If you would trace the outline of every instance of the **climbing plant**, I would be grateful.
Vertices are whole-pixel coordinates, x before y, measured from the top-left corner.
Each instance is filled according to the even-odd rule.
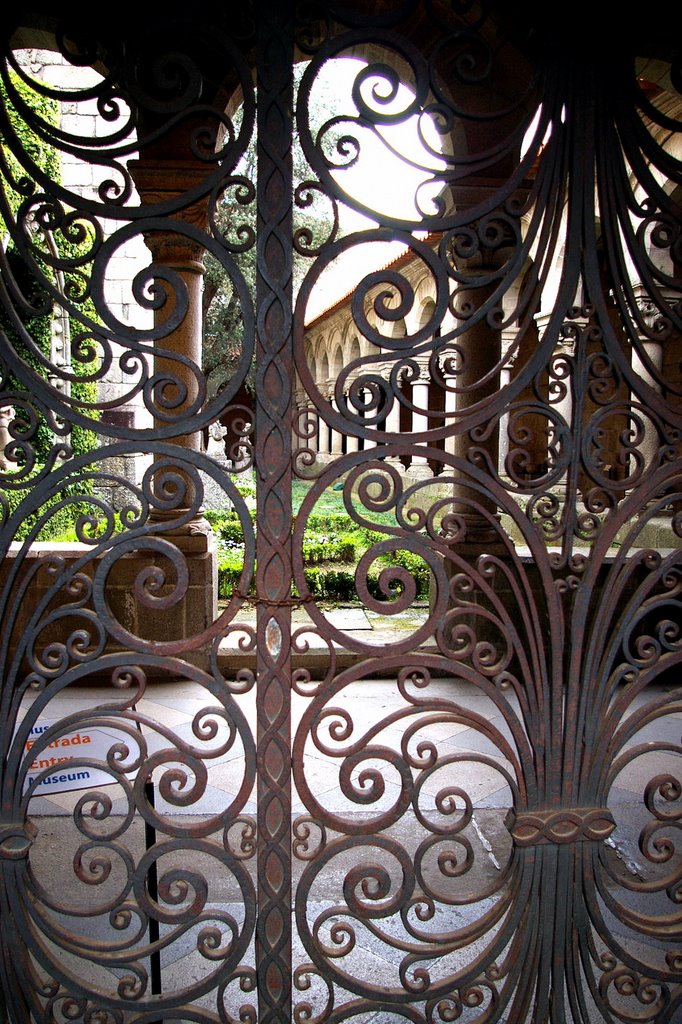
[[[12,281],[11,287],[23,300],[12,304],[12,313],[0,304],[0,327],[13,350],[36,375],[48,379],[58,307],[54,308],[40,280],[52,281],[66,295],[73,295],[77,287],[81,293],[80,307],[91,320],[97,320],[94,304],[72,271],[65,269],[60,280],[41,253],[50,250],[60,264],[73,260],[90,242],[88,225],[82,224],[70,236],[50,231],[49,223],[39,223],[41,218],[28,214],[28,206],[40,195],[37,184],[30,179],[7,143],[0,141],[0,152],[5,171],[4,207],[0,211],[0,226],[4,256],[2,273]],[[25,382],[0,364],[0,384],[11,408],[21,395],[21,411],[15,408],[15,415],[22,420],[27,415],[35,421],[19,443],[13,445],[1,500],[3,520],[19,509],[42,467],[54,458],[56,441],[62,454],[66,451],[62,438],[56,436]],[[52,181],[60,182],[61,168],[58,153],[31,128],[17,106],[23,102],[42,121],[55,126],[60,122],[58,101],[31,87],[11,71],[8,80],[0,80],[0,97],[13,133],[20,139],[23,150]],[[69,529],[90,507],[76,498],[93,493],[92,483],[84,479],[50,496],[40,508],[27,511],[15,533],[17,541],[29,536],[39,522],[43,524],[38,539],[49,540]],[[73,377],[69,385],[73,403],[90,407],[98,400],[97,384],[90,379],[96,358],[94,350],[79,349],[76,359],[70,341],[81,329],[74,317],[62,316],[63,354]],[[96,430],[72,423],[68,435],[68,445],[75,456],[97,449]],[[30,247],[30,265],[16,241],[20,230],[17,225],[25,226],[25,241]],[[25,470],[29,447],[31,465]],[[98,419],[98,412],[90,410],[91,418]],[[31,338],[32,348],[23,339]],[[13,102],[12,94],[18,97],[18,103]]]
[[[54,310],[45,308],[47,304],[35,271],[27,265],[0,210],[6,270],[25,301],[20,317],[22,328],[31,338],[37,351],[31,351],[22,339],[20,331],[4,307],[0,307],[0,326],[17,354],[38,375],[47,378],[52,346]],[[61,181],[61,167],[58,152],[46,143],[27,123],[10,96],[5,82],[0,79],[0,95],[13,131],[19,138],[24,152],[55,182]],[[0,143],[6,171],[5,179],[15,187],[7,187],[4,194],[8,217],[15,221],[22,218],[22,208],[36,192],[36,184],[32,183],[8,146]],[[54,248],[60,260],[70,260],[89,243],[90,227],[82,223],[71,238],[40,225],[33,218],[30,230]],[[31,87],[17,75],[10,72],[12,91],[44,122],[57,126],[59,121],[59,106],[56,100]],[[72,361],[71,370],[76,379],[71,382],[71,396],[75,403],[91,405],[97,401],[97,384],[89,379],[96,356],[93,351]],[[70,431],[69,444],[75,456],[97,448],[96,430],[73,424]],[[37,462],[45,462],[54,444],[53,432],[37,412],[40,421],[31,442]],[[49,280],[52,272],[41,255],[37,244],[31,254],[39,275]],[[6,391],[23,391],[25,385],[9,372],[3,377]],[[73,272],[64,270],[62,286],[67,295],[77,286]],[[92,301],[86,294],[81,303],[82,311],[93,321],[98,318]],[[69,338],[79,328],[66,317],[65,356],[68,361],[71,353],[67,349]],[[99,414],[91,410],[90,414],[95,420]]]

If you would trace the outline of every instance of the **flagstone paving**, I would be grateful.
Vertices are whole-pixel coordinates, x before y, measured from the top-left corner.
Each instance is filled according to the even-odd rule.
[[[415,766],[408,770],[419,784],[418,808],[426,820],[446,830],[453,819],[443,807],[443,793],[466,793],[473,805],[473,818],[459,836],[474,852],[473,868],[450,884],[486,891],[503,877],[513,849],[503,818],[513,802],[514,769],[503,748],[515,746],[507,718],[518,714],[518,701],[510,690],[495,700],[461,678],[433,678],[417,695],[431,698],[431,710],[406,702],[394,677],[374,675],[352,680],[333,693],[318,679],[308,683],[309,695],[292,692],[292,735],[304,737],[302,763],[293,762],[292,813],[295,841],[302,835],[297,819],[314,817],[318,806],[333,820],[367,826],[399,801],[405,748],[415,757],[420,743],[434,744],[441,767]],[[190,680],[150,680],[134,711],[131,734],[125,737],[133,763],[137,736],[156,766],[152,774],[160,842],[165,840],[163,820],[180,835],[225,813],[242,793],[235,815],[252,817],[257,811],[255,788],[243,786],[247,763],[254,753],[252,736],[256,726],[255,688],[226,699],[227,707],[238,707],[243,731],[228,743],[229,724],[215,695]],[[83,802],[90,832],[104,837],[131,807],[122,784],[94,787],[112,803],[106,814],[87,818],[97,802],[82,790],[46,793],[29,801],[29,812],[39,831],[30,856],[35,877],[48,879],[58,905],[65,906],[64,921],[88,942],[112,936],[109,916],[71,918],[65,910],[90,907],[94,891],[74,874],[74,857],[85,839],[73,820]],[[618,825],[608,844],[617,871],[654,879],[659,868],[645,860],[639,849],[639,835],[648,815],[642,798],[652,776],[680,773],[680,755],[644,747],[641,755],[623,767],[610,791],[609,804]],[[209,873],[211,893],[205,911],[231,916],[239,930],[245,914],[254,912],[255,858],[242,860],[243,880],[195,850],[191,868]],[[384,986],[399,985],[400,921],[392,918],[382,923],[382,939],[359,927],[353,963],[366,976],[382,977]],[[376,859],[376,849],[351,844],[312,885],[305,915],[310,924],[343,901],[343,881],[349,869],[367,857]],[[98,684],[60,691],[49,703],[41,716],[53,721],[90,710],[87,727],[94,730],[99,706],[125,701],[125,691]],[[197,929],[188,929],[182,941],[165,949],[161,960],[163,984],[175,990],[194,982],[212,968],[196,954]],[[355,608],[326,612],[335,628],[360,641],[377,644],[377,657],[402,634],[369,613]],[[196,801],[181,802],[196,777],[188,769],[185,784],[176,783],[181,803],[160,789],[164,772],[184,769],[177,756],[177,744],[203,750],[207,781]],[[425,834],[423,823],[409,807],[387,831],[413,857]],[[663,741],[679,745],[682,723],[678,714],[650,722],[629,744]],[[370,749],[349,777],[360,800],[379,777],[383,784],[370,802],[355,802],[342,773],[346,747],[353,743]],[[142,857],[151,836],[138,815],[121,837],[135,863]],[[489,909],[489,898],[451,907],[448,925],[472,922]],[[84,981],[107,987],[121,979],[105,966],[74,964]],[[487,938],[464,947],[441,971],[458,969],[483,950]],[[294,888],[315,869],[308,861],[294,858]],[[295,924],[294,964],[302,965],[310,958]],[[234,1017],[248,997],[237,987],[231,995]],[[27,693],[22,704],[22,717],[44,694]],[[179,841],[175,868],[187,867],[188,854]],[[309,620],[302,609],[295,610],[295,628],[304,628]],[[380,1010],[366,1017],[375,1024],[394,1018]],[[114,864],[110,884],[123,881],[122,866]],[[323,712],[311,730],[307,717],[312,709]],[[424,868],[427,878],[440,874],[436,861]],[[407,638],[415,628],[415,620],[403,623]],[[239,843],[241,825],[236,821],[233,841]],[[459,814],[464,806],[463,797],[453,797]],[[107,717],[107,728],[116,726],[116,713]],[[245,952],[245,962],[253,962],[253,949]],[[652,687],[638,702],[653,699]],[[331,828],[329,839],[342,837]],[[363,784],[358,772],[369,772]],[[420,713],[428,718],[420,729]]]

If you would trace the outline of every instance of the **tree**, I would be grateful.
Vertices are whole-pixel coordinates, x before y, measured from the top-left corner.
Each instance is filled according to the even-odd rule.
[[[243,341],[243,322],[238,295],[217,259],[207,252],[205,260],[206,273],[203,303],[204,325],[203,367],[211,396],[217,394],[231,378],[238,363]],[[254,134],[243,160],[226,186],[216,211],[216,223],[235,256],[235,262],[253,296],[256,288],[256,139]],[[325,241],[332,228],[331,202],[315,187],[314,176],[304,156],[299,140],[295,135],[293,143],[294,215],[294,295],[298,290],[310,260],[304,253]],[[328,115],[330,96],[324,91],[318,97],[310,118],[313,126],[322,124]],[[296,92],[306,65],[301,63],[295,67],[294,87]],[[246,382],[248,390],[254,391],[254,368],[252,364]],[[241,115],[239,111],[233,119],[238,129]]]

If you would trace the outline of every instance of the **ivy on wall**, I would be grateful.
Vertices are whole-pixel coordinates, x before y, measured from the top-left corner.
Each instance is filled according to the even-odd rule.
[[[5,225],[3,232],[7,265],[20,292],[37,312],[18,313],[23,325],[45,360],[27,347],[16,331],[6,310],[0,307],[0,324],[18,355],[40,376],[47,378],[52,343],[53,311],[45,312],[45,300],[39,280],[20,254]],[[54,147],[47,144],[16,110],[1,80],[0,94],[8,119],[26,154],[54,181],[60,181],[59,155]],[[7,146],[3,144],[2,149],[7,168],[5,198],[13,219],[18,215],[30,186],[25,172]],[[16,75],[11,74],[11,85],[39,119],[56,126],[59,118],[59,107],[56,100],[33,89]],[[92,451],[97,445],[97,436],[94,429],[73,424],[69,441],[75,456]],[[89,247],[89,237],[78,243],[66,237],[60,232],[54,232],[50,240],[59,259],[69,259],[79,255],[84,246]],[[74,380],[71,384],[71,396],[77,406],[93,404],[97,399],[97,383],[90,380]],[[37,462],[45,462],[52,448],[55,439],[47,424],[42,420],[36,432],[33,442]],[[71,372],[77,377],[91,377],[95,355],[93,351],[89,358],[72,360]],[[76,275],[67,270],[63,275],[63,287],[71,295],[77,287],[82,291],[82,280],[76,283]],[[98,318],[92,301],[86,293],[80,304],[84,314],[94,322]],[[35,250],[33,256],[39,272],[49,279],[53,272]],[[5,384],[8,390],[24,390],[26,385],[9,375]],[[71,331],[72,336],[79,331],[79,323],[73,322]],[[89,414],[92,419],[98,419],[98,413],[90,409]],[[88,233],[86,225],[82,225],[84,232]],[[19,187],[11,187],[12,180]]]
[[[50,371],[54,317],[51,299],[42,286],[40,277],[57,284],[56,273],[40,255],[40,249],[51,248],[60,261],[74,258],[91,243],[86,224],[82,226],[83,238],[76,242],[60,232],[50,232],[49,239],[44,228],[32,224],[34,246],[31,253],[32,266],[25,260],[8,225],[0,214],[0,226],[7,270],[24,302],[15,304],[12,313],[0,305],[0,325],[18,356],[36,374],[47,380]],[[25,120],[12,101],[4,81],[0,80],[0,98],[12,129],[29,159],[39,166],[52,181],[60,182],[61,176],[59,152],[42,139]],[[70,316],[64,354],[71,364],[69,370],[75,378],[70,383],[71,401],[77,406],[96,404],[98,396],[97,382],[87,379],[96,367],[96,354],[93,348],[77,359],[69,350],[69,337],[75,337],[81,329],[77,319]],[[7,144],[0,142],[5,169],[4,192],[8,220],[22,222],[22,205],[37,187],[28,179],[25,171]],[[56,126],[59,121],[59,103],[32,88],[17,75],[11,72],[11,86],[39,119]],[[38,424],[29,441],[38,467],[49,459],[57,440],[40,409],[33,407]],[[82,272],[79,279],[67,269],[59,283],[68,296],[80,293],[79,305],[85,317],[97,322],[94,304],[83,286]],[[84,454],[97,448],[96,430],[73,423],[67,441],[74,455]],[[43,540],[63,531],[67,519],[74,520],[85,509],[78,503],[62,510],[53,523],[50,519],[41,534]],[[8,372],[4,377],[4,390],[26,394],[27,384]],[[22,495],[9,489],[4,502],[6,514],[17,506]],[[21,322],[21,328],[32,340],[35,350],[31,350],[24,342],[13,318]],[[18,532],[17,538],[26,535],[35,516],[29,516]],[[91,485],[83,481],[80,494],[91,493]],[[89,408],[89,416],[96,420],[100,413]],[[24,487],[30,487],[34,475],[24,481]],[[21,486],[20,474],[14,485]]]

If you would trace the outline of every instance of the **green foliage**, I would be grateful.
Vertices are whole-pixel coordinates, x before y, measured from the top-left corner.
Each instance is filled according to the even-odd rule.
[[[312,513],[306,521],[306,529],[302,544],[305,580],[309,590],[317,599],[337,602],[351,602],[357,600],[356,567],[363,554],[385,538],[387,534],[357,526],[347,512],[338,511],[338,497],[335,502],[335,511]],[[240,580],[243,564],[244,539],[242,525],[236,511],[208,511],[207,516],[217,537],[218,559],[218,591],[221,598],[228,599]],[[401,549],[377,556],[369,568],[367,582],[369,592],[378,599],[386,601],[387,597],[379,588],[379,578],[382,571],[392,566],[402,567],[414,578],[419,598],[426,598],[429,592],[430,572],[428,565],[419,555],[409,550]],[[396,593],[400,592],[400,584],[396,581]],[[256,513],[251,510],[252,521]]]
[[[203,368],[207,378],[210,394],[217,394],[233,376],[240,361],[244,338],[244,318],[238,293],[219,261],[209,253],[205,257]],[[235,171],[235,180],[225,192],[216,209],[216,223],[228,246],[235,252],[234,259],[239,272],[243,277],[250,295],[254,296],[256,291],[256,139],[254,135],[241,162]],[[331,201],[322,197],[320,190],[304,188],[304,183],[314,177],[305,158],[299,141],[295,137],[292,150],[295,203],[294,208],[294,227],[296,236],[303,249],[317,246],[330,235],[333,221]],[[293,286],[296,293],[310,262],[308,257],[295,253],[293,261]],[[321,96],[319,108],[311,109],[311,125],[318,128],[329,115],[329,97]],[[253,392],[255,381],[255,367],[253,360],[246,379],[246,387]],[[306,66],[302,62],[294,68],[296,91]],[[235,131],[239,130],[242,115],[240,110],[233,117]]]
[[[37,273],[31,270],[11,240],[7,246],[6,255],[11,272],[21,293],[37,309],[45,309],[45,295],[40,278],[58,284],[56,273],[50,266],[55,254],[59,260],[78,258],[90,251],[94,233],[89,225],[71,223],[68,236],[63,232],[51,232],[50,238],[36,229],[34,237],[36,248],[33,257]],[[47,377],[51,351],[53,322],[52,311],[33,314],[14,310],[38,352],[32,351],[22,340],[9,312],[3,308],[0,312],[0,324],[17,354],[38,376]],[[59,182],[61,178],[58,150],[48,144],[27,124],[7,93],[4,83],[0,83],[0,95],[13,131],[25,153],[52,181]],[[84,356],[73,360],[72,371],[75,377],[86,378],[70,382],[71,397],[77,407],[94,405],[99,397],[96,381],[89,380],[96,365],[97,354],[91,346],[73,348]],[[26,104],[46,124],[57,126],[59,122],[59,107],[57,101],[42,95],[12,72],[11,84]],[[81,271],[66,269],[61,282],[65,293],[80,304],[84,316],[97,323],[94,305],[88,293],[88,283]],[[5,141],[2,148],[10,172],[21,185],[20,191],[8,181],[6,191],[12,216],[16,216],[32,185]],[[74,425],[69,439],[74,455],[84,454],[98,447],[95,429]],[[55,438],[42,418],[32,442],[37,460],[44,462],[53,446]],[[10,374],[6,382],[7,389],[23,391],[25,385]],[[77,319],[71,316],[68,333],[74,338],[81,329]],[[94,421],[99,417],[99,411],[88,408],[87,413]]]
[[[390,565],[403,567],[414,579],[417,586],[417,596],[422,597],[427,597],[429,593],[430,579],[431,574],[427,563],[416,553],[409,550],[398,550],[382,557],[382,561]]]
[[[349,515],[345,512],[318,513],[314,513],[309,516],[306,521],[306,527],[310,530],[317,532],[335,534],[352,530],[353,524]]]
[[[316,597],[324,600],[349,602],[357,598],[355,578],[355,572],[343,569],[312,567],[304,571],[306,583],[311,593]]]
[[[59,157],[56,150],[45,142],[27,123],[8,95],[4,82],[0,80],[0,97],[6,112],[9,123],[23,150],[34,164],[39,167],[54,181],[60,181]],[[13,72],[9,71],[12,85],[21,99],[41,120],[50,125],[57,126],[59,119],[59,108],[56,100],[40,94]],[[7,181],[6,195],[13,216],[16,216],[18,210],[25,197],[25,187],[29,187],[25,169],[15,157],[7,143],[3,141],[2,148],[9,172],[17,182],[23,181],[21,192],[11,186],[11,182]]]
[[[0,326],[17,355],[38,375],[46,378],[47,372],[45,364],[37,353],[31,350],[25,345],[8,312],[4,307],[0,305]],[[49,361],[51,346],[52,316],[48,315],[33,316],[23,313],[20,318],[26,331],[31,337],[36,348]],[[40,300],[41,292],[34,278],[30,275],[26,264],[13,247],[9,247],[6,256],[10,269],[20,290],[30,304]],[[35,452],[36,459],[43,462],[47,459],[53,445],[52,434],[44,420],[39,417],[40,422],[31,442]],[[12,374],[8,374],[6,380],[6,390],[23,392],[24,384]]]
[[[207,512],[206,517],[211,525],[214,533],[224,542],[231,544],[243,544],[244,540],[242,523],[236,512],[230,512],[216,513]]]
[[[39,541],[53,541],[58,542],[78,540],[74,524],[83,516],[91,516],[95,510],[83,497],[93,491],[89,482],[80,482],[75,485],[69,485],[55,494],[49,496],[39,508],[24,512],[18,527],[13,533],[13,539],[19,541],[25,540],[41,521],[42,525],[35,539]],[[7,491],[4,496],[7,503],[8,516],[21,511],[23,503],[28,504],[27,495],[22,491]]]
[[[71,317],[69,323],[71,338],[71,370],[77,379],[71,382],[71,398],[77,408],[85,406],[83,410],[89,418],[95,421],[101,417],[101,411],[92,407],[98,401],[98,386],[96,381],[87,379],[93,375],[98,359],[95,347],[86,330],[84,332],[77,318]],[[75,296],[80,291],[84,294],[79,303],[84,319],[96,324],[101,322],[89,292],[88,285],[74,270],[66,270],[64,274],[66,292]],[[79,241],[59,235],[55,240],[60,258],[76,260],[92,248],[93,232],[91,224],[79,224],[81,236]],[[71,431],[70,442],[74,455],[84,454],[95,449],[99,445],[95,429],[74,424]],[[81,343],[78,337],[83,332],[85,336]]]
[[[218,592],[219,596],[226,599],[230,597],[240,581],[243,568],[243,547],[229,548],[219,543],[217,561],[218,585]]]
[[[356,545],[352,536],[347,534],[337,537],[330,537],[323,534],[304,538],[302,547],[304,560],[307,566],[329,561],[345,563],[353,563],[356,558]]]

